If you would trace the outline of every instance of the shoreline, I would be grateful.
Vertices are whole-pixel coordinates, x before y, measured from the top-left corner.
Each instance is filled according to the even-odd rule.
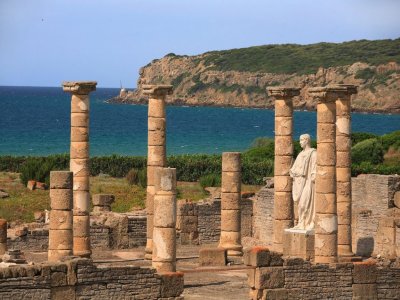
[[[250,109],[255,109],[274,110],[274,106],[254,106],[250,105],[242,106],[229,105],[207,104],[196,104],[186,103],[181,100],[177,99],[173,102],[169,102],[165,103],[169,106],[186,107],[205,107],[228,108],[236,108],[241,109],[245,108]],[[351,113],[369,114],[390,115],[400,115],[400,109],[388,110],[390,109],[373,110],[354,108],[352,106]],[[133,101],[117,96],[103,101],[108,104],[134,105],[147,105],[147,101],[140,100],[136,101]],[[299,107],[294,107],[294,111],[316,112],[316,108],[311,109],[307,108]]]

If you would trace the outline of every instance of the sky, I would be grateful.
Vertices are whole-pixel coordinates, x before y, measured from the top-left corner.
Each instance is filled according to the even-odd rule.
[[[394,39],[400,37],[400,0],[242,0],[37,0],[0,0],[0,85],[21,86],[59,86],[64,80],[97,80],[99,87],[119,87],[121,80],[123,87],[136,88],[139,68],[169,53],[192,55],[214,50],[220,50],[260,45],[289,43],[306,44],[321,42],[338,42],[363,39]]]

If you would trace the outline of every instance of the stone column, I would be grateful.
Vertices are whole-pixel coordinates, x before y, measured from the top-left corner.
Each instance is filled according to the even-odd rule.
[[[267,89],[269,96],[275,97],[275,147],[274,170],[274,231],[273,246],[275,251],[283,252],[283,242],[284,230],[294,226],[294,213],[292,195],[292,179],[289,174],[292,162],[294,149],[293,142],[293,97],[299,95],[301,89],[286,87],[271,87]]]
[[[158,272],[176,272],[176,205],[176,168],[159,168],[156,176],[155,183],[156,193],[154,197],[154,217],[153,240],[152,266],[157,269]]]
[[[0,219],[0,256],[4,255],[6,253],[7,249],[7,221],[4,219]]]
[[[90,204],[89,181],[89,92],[96,90],[97,82],[64,82],[63,87],[64,91],[72,93],[71,106],[71,136],[70,159],[70,169],[73,173],[73,235],[73,254],[77,256],[86,257],[90,257],[91,253],[90,240],[90,218],[89,214]]]
[[[336,100],[336,182],[337,204],[338,226],[338,256],[352,256],[352,245],[351,222],[352,218],[351,173],[351,95],[357,93],[357,88],[353,85],[337,85],[337,88],[345,89]]]
[[[316,193],[315,198],[315,263],[332,263],[337,261],[337,232],[338,228],[337,215],[336,178],[336,99],[340,96],[344,89],[332,86],[320,87],[311,88],[307,91],[317,102],[317,170],[315,186]]]
[[[152,243],[153,229],[154,203],[155,187],[155,175],[158,168],[162,168],[166,166],[166,124],[165,101],[166,96],[172,94],[172,85],[142,85],[143,93],[149,96],[148,113],[148,145],[147,168],[147,189],[146,202],[147,224],[147,240],[145,252],[145,258],[150,260],[152,257],[153,241]]]
[[[58,261],[62,258],[73,254],[73,216],[72,212],[73,202],[73,194],[72,190],[73,186],[73,173],[66,171],[52,171],[50,174],[50,203],[51,209],[50,213],[49,236],[48,261]]]
[[[222,170],[221,193],[221,232],[219,246],[221,248],[227,249],[228,255],[235,256],[242,255],[241,232],[241,212],[240,208],[241,190],[241,158],[239,152],[224,152],[222,155]]]

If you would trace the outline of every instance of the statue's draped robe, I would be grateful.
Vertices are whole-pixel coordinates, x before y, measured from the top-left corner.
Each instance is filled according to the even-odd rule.
[[[309,149],[301,151],[297,157],[290,171],[290,176],[293,177],[293,188],[292,190],[293,200],[298,203],[298,224],[293,228],[309,230],[314,229],[314,224],[315,210],[314,206],[315,192],[316,160],[316,149],[310,147]]]

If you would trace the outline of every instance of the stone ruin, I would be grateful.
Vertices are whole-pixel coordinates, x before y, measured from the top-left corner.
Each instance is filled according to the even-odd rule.
[[[165,97],[172,92],[172,87],[148,85],[143,88],[149,96],[148,119],[148,182],[145,212],[118,214],[111,211],[113,195],[100,194],[92,196],[93,212],[89,214],[89,144],[88,140],[89,92],[95,89],[96,82],[64,82],[64,90],[72,93],[71,108],[71,172],[51,172],[50,189],[51,202],[50,225],[28,226],[14,235],[7,236],[7,222],[0,219],[0,255],[15,256],[17,263],[23,263],[21,251],[48,250],[48,263],[30,265],[11,263],[0,270],[0,297],[16,298],[59,299],[121,298],[136,299],[182,299],[183,285],[183,273],[177,271],[176,245],[205,245],[199,252],[199,266],[225,266],[229,259],[241,264],[248,270],[249,299],[392,299],[400,298],[400,267],[398,258],[400,251],[399,219],[400,213],[400,175],[362,175],[351,179],[351,118],[351,95],[357,92],[354,86],[345,85],[311,88],[308,93],[317,99],[317,163],[315,209],[315,228],[312,233],[302,234],[288,231],[296,222],[295,208],[292,199],[292,179],[289,173],[293,157],[293,99],[299,92],[298,88],[274,87],[268,89],[268,93],[275,98],[275,170],[273,184],[268,184],[252,197],[246,199],[241,193],[241,171],[240,153],[228,152],[222,154],[222,184],[220,197],[194,203],[176,200],[176,169],[166,168],[165,117]],[[152,261],[153,268],[130,266],[98,265],[90,259],[93,250],[127,249],[145,246],[145,258]]]

